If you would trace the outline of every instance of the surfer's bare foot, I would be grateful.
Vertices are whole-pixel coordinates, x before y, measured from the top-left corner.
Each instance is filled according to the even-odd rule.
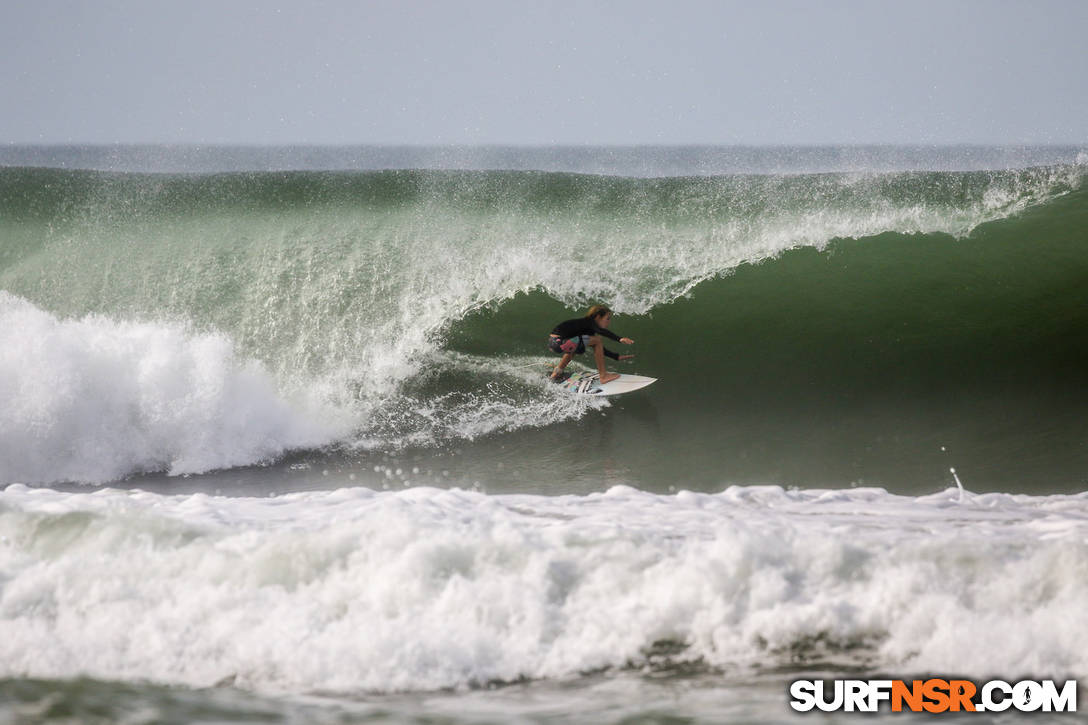
[[[604,373],[599,375],[599,379],[601,384],[605,384],[611,381],[618,379],[620,376],[620,374],[614,373]]]

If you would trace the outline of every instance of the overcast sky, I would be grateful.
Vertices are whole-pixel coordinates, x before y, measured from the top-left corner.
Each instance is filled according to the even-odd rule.
[[[681,0],[582,2],[504,0],[271,2],[119,0],[0,0],[0,141],[11,143],[526,144],[1078,143],[1088,142],[1088,0],[973,0],[698,2]]]

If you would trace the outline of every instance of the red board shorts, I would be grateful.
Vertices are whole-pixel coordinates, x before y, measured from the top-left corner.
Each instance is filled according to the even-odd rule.
[[[550,336],[548,346],[550,350],[558,354],[581,354],[585,352],[587,343],[589,336],[583,335],[565,339],[562,339],[556,336]]]

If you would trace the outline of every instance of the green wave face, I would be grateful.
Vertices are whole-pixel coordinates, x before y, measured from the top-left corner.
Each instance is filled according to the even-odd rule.
[[[643,400],[643,428],[622,430],[622,465],[666,476],[644,451],[655,446],[683,452],[708,485],[726,480],[837,485],[859,481],[931,488],[945,466],[940,446],[1002,485],[1026,478],[1030,460],[1050,471],[1033,477],[1055,488],[1077,488],[1085,461],[1083,399],[1088,324],[1083,290],[1088,279],[1088,206],[1079,165],[1009,171],[635,179],[532,172],[306,172],[172,176],[0,168],[0,288],[60,316],[167,321],[228,335],[243,356],[261,361],[287,395],[313,396],[356,416],[351,443],[373,447],[432,446],[504,432],[519,440],[533,432],[550,447],[557,433],[525,428],[585,415],[585,409],[547,414],[552,398],[509,369],[545,360],[542,339],[554,323],[590,302],[605,301],[618,311],[614,329],[637,339],[637,370],[663,379]]]

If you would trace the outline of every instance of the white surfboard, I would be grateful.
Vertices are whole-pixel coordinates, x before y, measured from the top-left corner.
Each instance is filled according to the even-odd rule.
[[[622,374],[616,379],[602,385],[599,381],[599,374],[595,372],[584,371],[571,374],[565,372],[555,383],[564,389],[576,394],[584,395],[603,396],[615,395],[634,391],[654,383],[657,379],[638,375]]]

